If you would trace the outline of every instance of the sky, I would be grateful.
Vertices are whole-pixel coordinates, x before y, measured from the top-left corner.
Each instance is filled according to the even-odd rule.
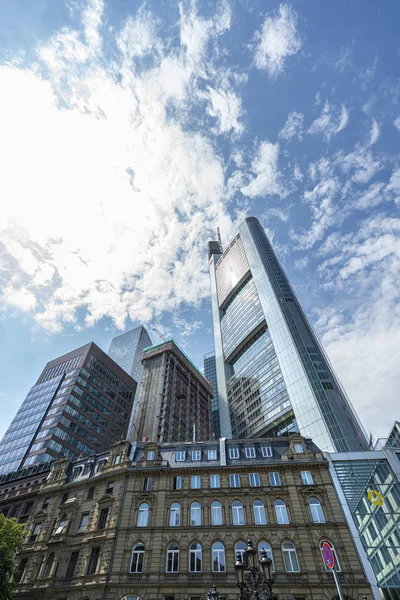
[[[278,1],[273,0],[169,1],[101,0],[8,0],[0,3],[0,432],[1,436],[46,362],[93,340],[107,352],[112,337],[143,323],[155,341],[172,336],[201,368],[203,354],[213,349],[207,246],[219,226],[225,247],[246,215],[260,219],[365,428],[376,438],[385,436],[395,418],[399,419],[400,355],[399,267],[400,263],[400,37],[398,31],[400,4],[394,0]]]

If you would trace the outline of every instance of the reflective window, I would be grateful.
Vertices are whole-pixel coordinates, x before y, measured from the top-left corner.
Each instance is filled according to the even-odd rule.
[[[177,543],[173,543],[168,546],[167,552],[167,557],[166,572],[170,573],[179,572],[179,547]]]
[[[212,449],[208,450],[208,460],[217,460],[217,450],[215,449]]]
[[[200,461],[201,459],[201,450],[195,450],[191,452],[192,460],[195,461]]]
[[[191,489],[200,489],[201,487],[201,476],[197,475],[192,475],[191,478]]]
[[[260,500],[256,499],[253,503],[253,507],[254,523],[257,525],[265,525],[267,522],[266,512],[265,510],[264,503]]]
[[[256,454],[255,452],[255,448],[253,447],[247,447],[246,446],[245,451],[246,458],[255,458]]]
[[[301,471],[301,475],[302,481],[304,485],[311,485],[313,484],[313,480],[312,475],[310,471]]]
[[[210,475],[210,488],[216,489],[214,488],[220,488],[220,475],[218,474],[212,474],[214,475]]]
[[[152,461],[155,459],[155,451],[148,451],[147,454],[147,460]]]
[[[176,453],[176,457],[175,457],[177,462],[181,462],[185,461],[186,457],[186,452],[184,451],[177,451]]]
[[[229,448],[229,457],[232,459],[238,459],[239,457],[239,449],[237,448]]]
[[[180,526],[181,514],[181,508],[179,502],[175,502],[171,505],[170,510],[170,516],[169,525],[172,526]]]
[[[279,499],[274,502],[274,504],[276,519],[278,524],[288,524],[289,522],[289,518],[287,509],[286,504],[283,500]]]
[[[300,570],[299,564],[295,547],[293,543],[289,542],[284,542],[282,545],[282,551],[284,562],[286,572],[299,572]]]
[[[172,487],[174,490],[178,490],[182,489],[182,477],[180,476],[177,476],[173,477]]]
[[[272,457],[272,450],[271,446],[265,446],[263,447],[262,448],[262,453],[263,457]]]
[[[139,508],[138,516],[137,527],[145,527],[148,525],[149,511],[149,505],[146,503],[142,503]]]
[[[131,573],[142,573],[143,571],[144,556],[145,548],[143,543],[137,543],[134,547],[132,552],[132,556],[130,570]]]
[[[267,555],[272,561],[272,571],[275,571],[274,561],[273,556],[272,549],[269,543],[265,541],[261,541],[260,543],[259,541],[258,550],[260,554],[261,550],[265,550],[267,554]]]
[[[195,501],[196,502],[192,502],[190,509],[190,525],[193,526],[201,526],[201,520],[202,522],[201,515],[201,506],[199,502]]]
[[[244,513],[243,504],[239,501],[237,500],[232,503],[232,519],[233,525],[244,525]]]
[[[61,517],[59,522],[55,530],[54,535],[59,535],[63,533],[65,529],[67,522],[67,518],[66,514],[63,514]]]
[[[190,545],[189,552],[189,572],[202,572],[202,548],[201,543],[195,542]]]
[[[89,520],[89,513],[84,513],[86,514],[82,514],[81,519],[77,533],[78,534],[84,533],[87,527]]]
[[[246,561],[245,551],[247,546],[245,542],[241,541],[240,541],[236,543],[235,548],[235,558],[236,560],[238,553],[243,563],[244,562]]]
[[[319,500],[318,499],[313,497],[314,498],[310,498],[309,503],[312,519],[314,523],[324,523],[325,521],[325,517]]]
[[[212,572],[226,572],[225,554],[225,550],[224,545],[220,542],[215,542],[212,547]]]
[[[276,487],[281,485],[280,476],[278,472],[270,472],[269,475],[270,485]]]
[[[218,501],[213,501],[211,505],[211,524],[214,526],[222,525],[223,523],[222,504]]]
[[[260,477],[258,473],[250,473],[249,476],[249,482],[251,487],[259,487],[260,485]]]
[[[233,488],[239,488],[240,486],[240,478],[239,474],[230,474],[229,477],[230,483],[230,487]]]
[[[301,443],[298,443],[294,444],[294,451],[297,453],[304,453],[304,449],[302,444]]]

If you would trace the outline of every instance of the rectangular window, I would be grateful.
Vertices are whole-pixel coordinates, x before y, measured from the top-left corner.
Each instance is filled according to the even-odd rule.
[[[67,569],[65,578],[67,579],[71,579],[74,575],[79,555],[79,551],[75,551],[71,553],[71,554]]]
[[[256,454],[255,453],[255,448],[253,447],[247,447],[246,446],[245,451],[246,458],[255,458]]]
[[[201,459],[201,450],[195,450],[191,452],[192,460],[195,461],[200,461]]]
[[[259,487],[260,485],[260,477],[258,473],[251,473],[249,474],[249,478],[250,486],[253,487]]]
[[[105,529],[106,526],[109,509],[110,508],[103,508],[102,510],[101,508],[98,524],[98,530]]]
[[[68,499],[68,493],[66,493],[62,496],[61,503],[62,504],[64,504]]]
[[[239,488],[240,486],[240,478],[239,474],[230,474],[229,477],[230,483],[230,487],[233,488]]]
[[[294,446],[295,453],[303,453],[304,451],[303,445],[299,443],[295,443]]]
[[[120,463],[121,459],[121,455],[119,454],[114,457],[114,461],[113,461],[115,465],[121,464]]]
[[[175,457],[177,462],[184,462],[186,459],[186,451],[177,451]]]
[[[269,475],[270,485],[276,487],[281,485],[280,476],[278,472],[270,472]]]
[[[84,513],[86,514],[82,514],[80,524],[76,534],[79,534],[84,533],[85,529],[86,530],[89,520],[89,513]]]
[[[239,457],[239,448],[229,448],[229,457],[232,459],[238,459]]]
[[[95,573],[97,569],[100,552],[100,547],[94,547],[96,548],[92,548],[92,549],[88,565],[87,574],[87,575],[91,575]]]
[[[46,498],[43,503],[42,506],[43,509],[46,509],[48,507],[50,500],[50,498]]]
[[[217,460],[217,450],[215,449],[209,449],[208,452],[208,460]]]
[[[200,489],[201,487],[201,477],[197,475],[193,475],[195,476],[191,476],[191,489]]]
[[[35,542],[41,530],[41,523],[36,523],[34,527],[31,535],[29,539],[29,542]]]
[[[152,478],[150,477],[143,479],[142,490],[145,491],[150,491],[152,488]]]
[[[220,475],[218,474],[212,474],[214,475],[210,475],[210,488],[215,489],[221,488],[220,487]]]
[[[272,450],[271,446],[265,446],[263,447],[262,448],[262,456],[265,457],[272,457]]]
[[[95,489],[94,487],[90,487],[88,491],[87,498],[88,499],[93,499],[94,495]]]
[[[106,492],[104,493],[108,494],[112,494],[114,489],[114,482],[109,482],[107,485]]]
[[[175,490],[181,490],[182,488],[182,477],[180,476],[174,476],[172,482],[172,489]]]
[[[304,485],[311,485],[313,484],[313,480],[312,475],[310,471],[301,471],[301,475],[302,481]]]

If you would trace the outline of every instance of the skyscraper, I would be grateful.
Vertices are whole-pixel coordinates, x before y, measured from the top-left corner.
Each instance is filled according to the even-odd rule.
[[[132,424],[134,421],[137,402],[139,396],[142,377],[143,368],[141,360],[143,349],[152,345],[152,341],[147,331],[142,325],[136,328],[118,336],[112,339],[108,353],[111,358],[130,375],[137,382],[137,386],[127,434],[128,440],[135,434],[132,431]]]
[[[363,449],[368,446],[364,432],[285,274],[259,221],[251,216],[240,225],[238,234],[223,253],[219,242],[209,242],[209,260],[221,434],[228,437],[255,437],[280,434],[298,430],[305,436],[310,437],[322,450],[343,452]]]
[[[32,387],[0,443],[0,475],[35,463],[51,461],[63,455],[75,460],[80,454],[92,454],[107,449],[122,437],[126,437],[131,409],[137,383],[94,343],[90,343],[46,364],[36,384]]]
[[[204,374],[207,379],[212,382],[213,388],[213,397],[211,403],[211,414],[214,434],[217,440],[219,439],[221,434],[220,431],[220,424],[219,409],[218,398],[217,377],[215,356],[215,352],[211,352],[204,355]]]
[[[212,386],[199,370],[173,340],[168,340],[145,349],[142,356],[143,370],[142,386],[140,392],[133,431],[139,441],[146,438],[156,442],[191,441],[208,440],[212,438],[211,408]]]

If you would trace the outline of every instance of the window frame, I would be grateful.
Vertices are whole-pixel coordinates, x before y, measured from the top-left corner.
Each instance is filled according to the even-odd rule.
[[[169,508],[169,526],[172,527],[177,527],[181,526],[181,511],[182,511],[180,503],[176,501],[173,501]],[[171,521],[175,521],[174,523]]]
[[[201,450],[192,450],[191,453],[191,460],[194,461],[201,461]]]
[[[272,447],[270,446],[262,446],[261,451],[262,449],[262,455],[264,458],[268,458],[272,457]]]
[[[290,521],[289,514],[286,502],[283,499],[279,498],[274,501],[274,507],[276,522],[279,525],[285,525],[290,524]],[[281,521],[281,519],[282,515],[286,515],[287,522],[286,520]],[[279,518],[278,513],[278,511],[281,516]],[[279,506],[279,512],[277,509]]]
[[[176,542],[172,542],[167,546],[166,567],[166,573],[179,573],[180,559],[180,545]],[[170,557],[171,555],[171,569],[168,568],[169,564]],[[172,546],[176,546],[178,548],[172,548]],[[174,564],[176,560],[176,565]],[[176,569],[173,567],[177,567]]]
[[[244,507],[243,503],[239,500],[238,501],[237,499],[232,501],[231,505],[232,523],[233,526],[244,526],[245,524],[245,514]],[[239,521],[237,522],[234,521]]]
[[[245,447],[245,457],[251,459],[256,457],[256,452],[255,447]]]
[[[90,513],[89,512],[87,513],[82,513],[78,529],[77,528],[76,535],[78,535],[83,534],[86,530],[88,526],[89,522],[89,517]],[[87,517],[86,522],[86,523],[83,527],[82,521],[83,521],[85,517]]]
[[[289,540],[284,540],[281,545],[281,548],[283,559],[284,568],[286,573],[297,573],[301,572],[300,565],[297,554],[297,551],[294,543]],[[286,555],[289,560],[290,566],[293,567],[294,562],[293,561],[293,554],[298,568],[296,569],[293,568],[289,569],[287,568],[288,564],[285,558]],[[285,544],[293,546],[289,548],[284,549]]]
[[[218,454],[217,449],[208,449],[207,452],[207,460],[213,461],[218,459]],[[212,456],[211,454],[212,452]]]
[[[269,482],[271,487],[281,487],[281,482],[280,473],[278,472],[269,472]],[[275,484],[275,480],[279,482]]]
[[[254,525],[264,525],[268,524],[268,521],[267,514],[264,502],[261,499],[258,498],[254,499],[252,504]],[[256,510],[257,508],[257,512],[261,513],[262,512],[264,516],[264,521],[260,520],[260,522],[257,522],[256,514]],[[261,503],[261,506],[255,506],[256,501],[257,502]]]
[[[249,473],[249,483],[250,487],[261,487],[261,483],[260,474],[258,473]],[[257,482],[255,484],[254,480],[252,483],[252,479],[253,479]]]
[[[129,573],[137,573],[135,574],[143,573],[144,562],[145,552],[145,546],[143,542],[137,542],[133,547],[131,557],[130,565],[129,569]],[[135,558],[136,560],[135,570],[132,570],[133,563]]]
[[[221,479],[220,474],[210,474],[210,489],[220,489],[221,487]],[[217,481],[218,485],[214,485],[212,484],[213,480],[212,478],[217,478]]]
[[[175,452],[175,461],[178,462],[185,462],[186,460],[186,451],[184,450],[179,450]]]
[[[212,544],[211,549],[211,560],[212,572],[217,573],[226,572],[226,556],[225,547],[223,543],[219,541],[217,541]],[[216,554],[218,569],[214,569],[214,553]],[[219,544],[223,548],[214,548]],[[220,557],[222,553],[223,559],[222,563]],[[223,567],[221,570],[221,563]]]
[[[202,526],[202,507],[200,502],[196,500],[194,500],[190,505],[190,526],[193,527],[197,527]],[[196,514],[196,519],[194,519],[194,521],[198,520],[200,522],[192,522],[193,520],[192,515],[193,515],[192,511],[196,511],[195,516]]]
[[[138,514],[136,527],[147,527],[149,522],[149,518],[150,508],[149,503],[145,502],[143,502],[139,505],[138,510]],[[143,511],[142,507],[146,506],[147,508]],[[144,519],[142,515],[146,515],[145,520],[143,524]]]
[[[303,485],[314,485],[314,480],[311,471],[301,471],[301,478]],[[308,474],[311,481],[307,481],[308,477],[307,474]]]
[[[229,487],[232,488],[239,488],[241,487],[240,474],[236,473],[230,473],[229,476]],[[238,482],[238,485],[232,485],[232,481],[237,482]]]
[[[191,573],[201,573],[203,570],[203,564],[202,555],[203,551],[201,543],[197,541],[193,541],[189,546],[189,567],[188,571]],[[198,559],[200,562],[200,568],[197,568],[197,563]],[[192,570],[192,557],[193,559],[194,567],[196,567]],[[197,548],[193,548],[194,545]],[[200,558],[197,556],[200,555]]]
[[[314,496],[308,499],[308,503],[311,516],[313,523],[319,524],[320,523],[326,523],[326,518],[320,500]]]
[[[211,515],[211,526],[221,526],[224,524],[223,513],[223,507],[222,503],[218,500],[213,500],[211,503],[210,507]],[[220,515],[220,522],[215,523],[214,518],[215,514]],[[216,504],[220,505],[218,507],[214,506],[212,506]]]
[[[183,488],[183,480],[181,475],[176,475],[178,476],[173,476],[172,481],[172,489],[175,490],[182,490]],[[178,481],[180,485],[178,487]]]
[[[201,489],[201,475],[191,475],[191,489]],[[193,485],[194,482],[196,482],[196,485]],[[197,486],[197,481],[200,484],[198,485]]]
[[[233,460],[239,459],[240,455],[240,453],[239,448],[229,448],[229,458]]]

